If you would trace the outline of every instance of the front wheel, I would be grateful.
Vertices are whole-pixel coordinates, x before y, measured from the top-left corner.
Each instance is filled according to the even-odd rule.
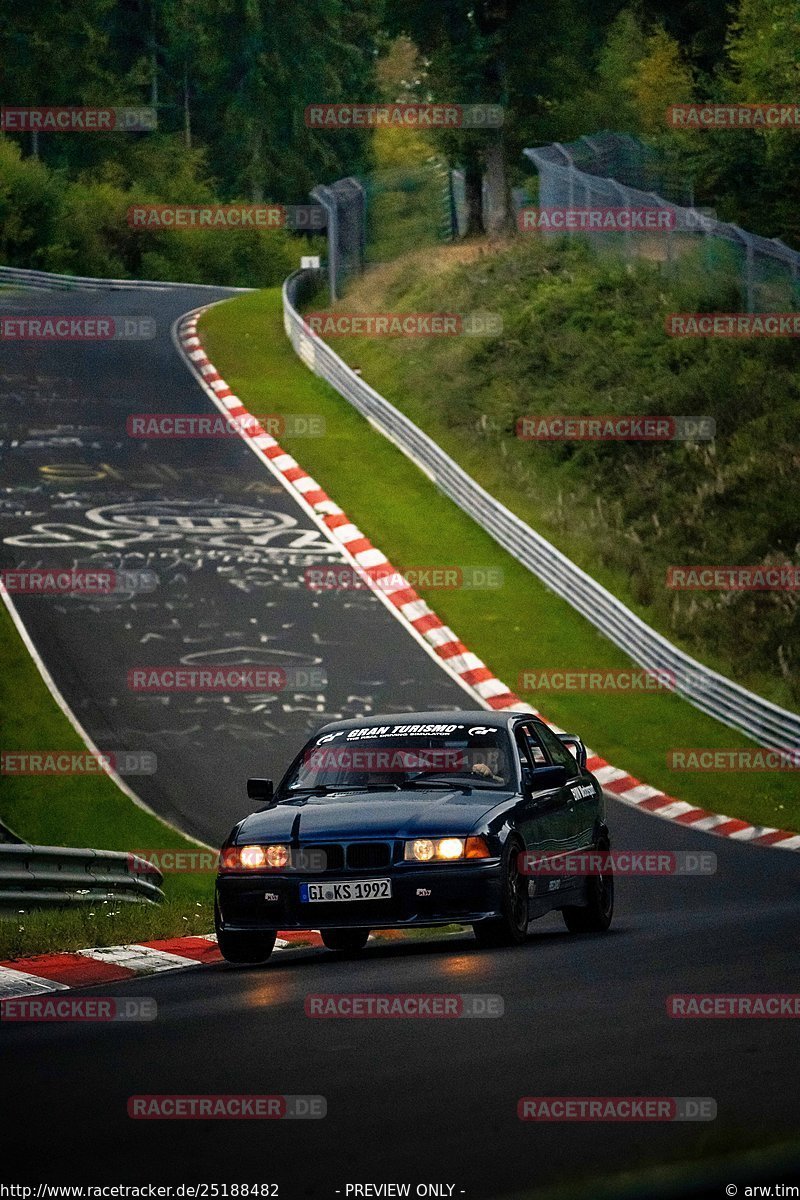
[[[324,945],[330,950],[348,953],[357,953],[365,947],[369,937],[369,929],[333,929],[321,930],[321,937]]]
[[[219,948],[226,961],[236,964],[259,964],[267,961],[273,950],[277,936],[275,932],[265,933],[246,933],[217,931],[217,940]]]
[[[565,907],[562,912],[565,923],[569,932],[578,933],[605,932],[611,926],[614,904],[614,878],[610,865],[607,871],[590,876],[587,885],[587,905]],[[598,848],[604,853],[609,852],[610,846],[606,844]]]
[[[523,851],[523,845],[514,838],[510,838],[504,847],[501,862],[501,917],[473,924],[473,932],[479,946],[487,948],[520,945],[526,941],[528,922],[528,880],[519,870],[519,858]]]
[[[273,951],[277,935],[276,931],[266,932],[234,932],[226,931],[222,928],[218,909],[215,903],[215,925],[218,946],[225,960],[235,964],[259,964],[267,961]]]

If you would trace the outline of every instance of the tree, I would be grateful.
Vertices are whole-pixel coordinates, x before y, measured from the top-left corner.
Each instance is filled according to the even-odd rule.
[[[520,155],[523,147],[557,137],[576,94],[585,84],[586,64],[615,12],[615,6],[604,0],[590,7],[575,0],[563,0],[557,6],[543,0],[444,0],[434,5],[427,0],[408,0],[407,4],[387,9],[387,29],[394,34],[405,33],[419,48],[426,62],[425,82],[430,99],[441,102],[498,105],[506,111],[503,127],[476,131],[461,130],[435,133],[434,140],[450,162],[464,167],[470,217],[468,233],[482,232],[482,185],[487,185],[489,231],[498,233],[510,226],[509,179],[521,172]]]
[[[669,105],[688,102],[692,99],[694,85],[692,73],[683,60],[678,43],[659,26],[646,40],[643,55],[636,64],[627,86],[639,128],[643,133],[662,139],[666,129],[666,111]]]

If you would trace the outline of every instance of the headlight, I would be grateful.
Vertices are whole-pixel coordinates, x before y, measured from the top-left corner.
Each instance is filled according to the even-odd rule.
[[[264,847],[257,845],[251,845],[242,847],[239,854],[241,866],[248,869],[257,869],[263,867],[266,863],[266,856]]]
[[[404,860],[418,862],[451,861],[461,859],[488,858],[492,856],[484,837],[470,837],[466,839],[452,836],[437,839],[423,838],[405,842]]]
[[[224,871],[237,870],[253,870],[278,869],[289,866],[291,862],[291,855],[289,846],[279,845],[247,845],[240,847],[232,846],[223,851],[220,858],[220,869]]]

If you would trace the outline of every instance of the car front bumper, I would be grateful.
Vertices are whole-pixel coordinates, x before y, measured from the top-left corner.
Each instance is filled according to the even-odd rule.
[[[219,918],[222,928],[227,931],[306,930],[324,928],[391,928],[477,922],[498,915],[500,907],[500,866],[497,858],[440,866],[397,865],[373,872],[343,873],[335,878],[325,875],[325,882],[353,881],[357,879],[391,879],[392,895],[390,899],[325,902],[307,902],[300,899],[300,884],[319,883],[322,877],[317,874],[280,874],[275,872],[225,873],[218,876],[216,892]]]

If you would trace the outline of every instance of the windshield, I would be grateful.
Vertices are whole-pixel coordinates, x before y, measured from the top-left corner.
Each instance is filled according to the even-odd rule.
[[[507,788],[515,786],[507,732],[500,728],[454,722],[450,724],[422,724],[367,726],[320,735],[309,742],[290,770],[281,787],[281,794],[317,789],[362,788],[410,789],[416,786],[457,786]]]

